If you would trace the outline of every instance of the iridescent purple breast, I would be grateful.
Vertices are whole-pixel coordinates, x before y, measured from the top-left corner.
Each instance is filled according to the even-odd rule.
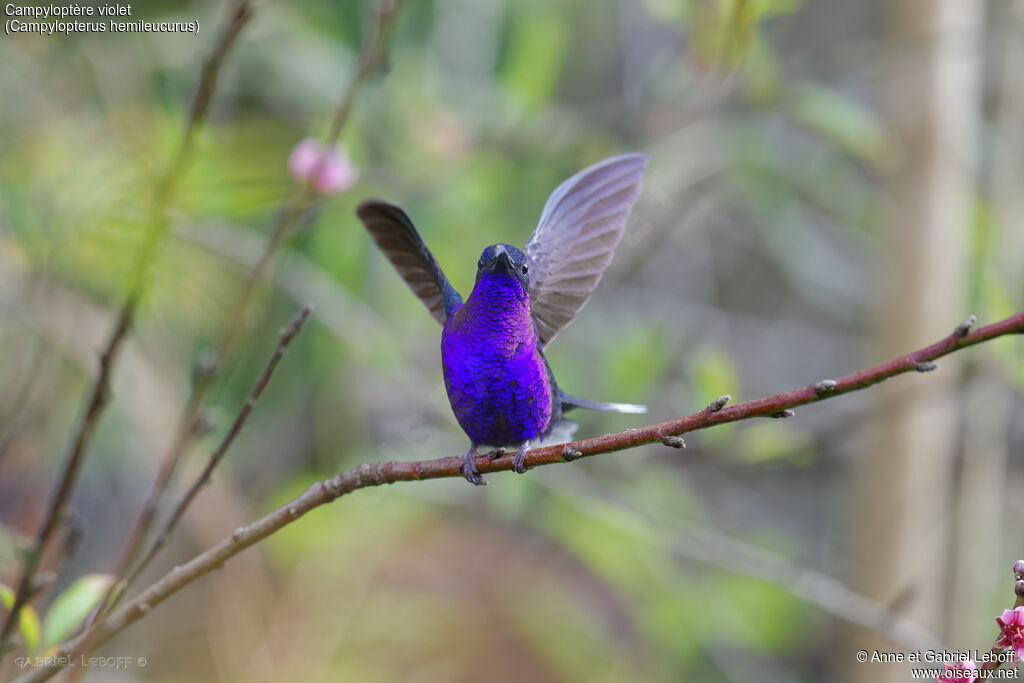
[[[468,300],[449,317],[442,334],[442,364],[448,396],[457,420],[475,445],[510,446],[541,437],[549,431],[553,408],[553,386],[533,327],[527,295],[511,278],[487,276],[479,280]]]

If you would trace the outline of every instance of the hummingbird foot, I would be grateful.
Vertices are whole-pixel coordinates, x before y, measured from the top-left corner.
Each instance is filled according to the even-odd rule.
[[[525,458],[528,448],[528,443],[526,442],[520,445],[513,459],[513,468],[515,472],[522,474],[526,472],[525,462]]]
[[[463,468],[463,474],[470,483],[476,486],[486,485],[486,481],[479,471],[476,465],[475,459],[477,455],[477,450],[475,445],[471,445],[465,456],[465,460]]]

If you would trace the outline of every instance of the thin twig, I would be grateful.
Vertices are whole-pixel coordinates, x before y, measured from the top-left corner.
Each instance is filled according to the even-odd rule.
[[[437,459],[405,462],[389,461],[363,465],[311,486],[303,494],[251,524],[237,529],[231,535],[185,564],[178,566],[108,617],[94,644],[98,646],[143,617],[163,601],[208,573],[223,566],[227,560],[318,507],[359,489],[402,481],[462,477],[463,457],[447,457]],[[679,435],[716,425],[772,415],[784,410],[859,390],[900,374],[915,371],[919,362],[933,360],[957,351],[1004,335],[1024,333],[1024,311],[1004,320],[960,334],[955,333],[929,346],[875,367],[835,379],[835,387],[823,396],[816,393],[814,384],[786,393],[727,406],[716,412],[706,410],[671,421],[563,445],[555,445],[528,451],[525,463],[529,467],[565,462],[567,453],[573,459],[628,449],[661,441],[661,435]],[[45,681],[66,665],[67,659],[60,656],[75,651],[80,637],[64,644],[50,661],[20,678],[19,683]],[[481,472],[507,471],[513,468],[513,455],[506,455],[491,461],[488,455],[481,455],[476,464]]]
[[[193,484],[191,493],[173,514],[169,526],[155,536],[135,566],[131,565],[154,521],[159,504],[181,459],[201,425],[201,411],[206,395],[219,371],[234,352],[238,342],[247,327],[249,309],[277,254],[301,217],[309,212],[315,198],[311,183],[307,182],[296,194],[286,200],[275,214],[275,223],[270,238],[248,276],[228,315],[228,319],[213,350],[197,363],[191,390],[177,425],[171,445],[163,458],[141,508],[110,572],[114,579],[97,608],[92,613],[86,623],[87,632],[94,632],[93,624],[101,620],[106,611],[115,607],[127,590],[164,546],[168,535],[203,482]],[[336,109],[327,138],[328,146],[335,144],[350,113],[357,89],[373,72],[379,62],[394,16],[396,5],[388,0],[384,0],[375,11],[375,17],[361,51],[357,71],[346,88]]]
[[[247,280],[218,342],[208,376],[215,374],[223,360],[233,350],[245,327],[244,322],[248,314],[249,306],[275,255],[296,224],[314,205],[316,197],[312,182],[313,172],[310,179],[299,189],[298,194],[285,202],[276,213],[275,225],[269,241]],[[358,90],[380,65],[398,7],[398,0],[381,0],[373,10],[374,15],[361,48],[355,73],[344,90],[334,113],[325,141],[326,147],[330,148],[335,145],[350,115]],[[326,155],[319,162],[324,162]]]
[[[0,630],[0,660],[11,647],[9,640],[21,610],[33,593],[34,575],[76,483],[85,451],[107,401],[110,376],[123,342],[132,324],[137,307],[146,288],[158,245],[166,230],[167,222],[165,211],[192,149],[195,132],[204,124],[215,87],[218,72],[229,49],[249,16],[247,0],[240,0],[231,9],[229,17],[209,58],[204,66],[194,101],[187,118],[183,135],[176,154],[158,184],[150,214],[150,223],[131,274],[128,294],[117,317],[113,330],[101,354],[99,371],[85,403],[86,407],[80,422],[71,439],[71,444],[33,546],[24,553],[22,570],[13,603]]]
[[[157,537],[157,543],[151,551],[155,553],[166,541],[199,491],[208,483],[213,471],[225,456],[244,425],[288,347],[310,316],[311,306],[307,304],[297,313],[282,331],[275,350],[252,390],[247,397],[234,422],[216,449],[212,452],[206,465],[200,475],[179,501]],[[75,654],[87,652],[99,631],[100,619],[94,618],[95,623],[87,629]],[[122,584],[114,587],[106,593],[103,600],[94,613],[98,615],[104,614],[105,608],[121,594],[126,586]]]
[[[154,480],[111,574],[116,577],[103,603],[116,604],[125,589],[131,585],[161,549],[165,540],[162,533],[156,536],[130,572],[129,568],[152,524],[160,501],[179,463],[200,425],[200,411],[215,377],[236,348],[247,327],[246,321],[260,285],[266,278],[276,255],[297,224],[314,204],[315,197],[311,184],[307,183],[285,201],[275,215],[275,223],[270,237],[257,261],[250,271],[227,317],[227,321],[213,351],[198,363],[190,393],[178,422],[172,443],[162,459]],[[357,90],[379,65],[396,9],[396,3],[385,0],[377,9],[367,37],[364,41],[357,70],[345,89],[336,108],[326,140],[328,146],[335,144],[350,114]],[[102,615],[102,608],[94,613],[94,620]],[[121,590],[120,595],[110,600],[115,590]]]
[[[155,539],[153,545],[140,565],[138,571],[163,547],[193,499],[208,481],[213,471],[222,459],[243,426],[251,411],[292,340],[308,319],[312,308],[308,303],[296,314],[289,324],[282,332],[278,346],[250,394],[231,428],[219,446],[212,454],[207,464],[200,475],[175,507],[172,513]]]
[[[36,589],[34,577],[42,556],[64,512],[64,507],[75,484],[86,447],[107,399],[109,378],[114,359],[131,323],[135,308],[133,299],[129,298],[119,315],[113,332],[100,358],[100,370],[90,393],[85,412],[72,440],[72,444],[62,466],[57,485],[47,506],[43,522],[38,531],[32,547],[23,552],[23,566],[13,603],[0,630],[0,659],[14,646],[9,640],[21,609],[30,600]]]

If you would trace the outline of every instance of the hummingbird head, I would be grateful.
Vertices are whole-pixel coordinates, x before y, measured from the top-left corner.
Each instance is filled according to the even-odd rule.
[[[493,278],[510,282],[517,282],[523,293],[528,292],[529,278],[529,268],[526,255],[516,247],[507,244],[499,243],[487,247],[483,252],[478,263],[476,282],[479,283],[484,278]]]

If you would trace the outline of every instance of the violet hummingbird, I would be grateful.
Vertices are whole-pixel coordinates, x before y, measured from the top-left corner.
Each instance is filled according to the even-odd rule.
[[[563,420],[563,413],[573,408],[632,413],[647,412],[643,405],[596,402],[568,395],[558,387],[543,351],[549,342],[574,319],[602,277],[623,234],[627,221],[640,192],[647,154],[627,154],[599,161],[566,180],[549,196],[537,226],[522,251],[503,242],[486,247],[478,261],[475,286],[465,303],[446,277],[404,210],[394,204],[374,199],[363,201],[356,213],[406,283],[443,327],[441,342],[442,365],[447,394],[456,419],[471,441],[462,470],[467,480],[476,485],[486,484],[475,463],[478,447],[496,447],[492,454],[504,453],[504,447],[516,447],[513,468],[522,474],[529,442],[546,438]]]

